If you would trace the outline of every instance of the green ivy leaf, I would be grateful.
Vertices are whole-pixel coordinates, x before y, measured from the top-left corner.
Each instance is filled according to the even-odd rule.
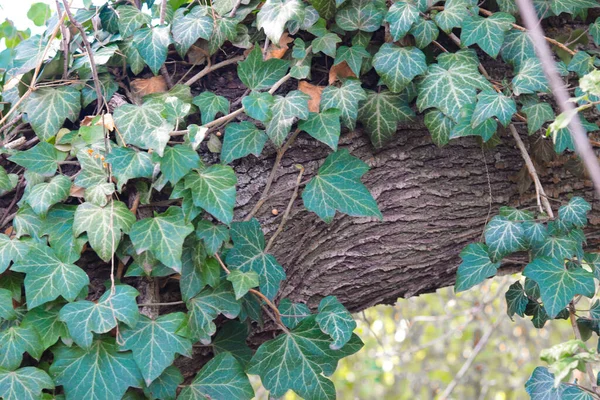
[[[409,31],[412,26],[419,18],[419,9],[414,5],[406,1],[400,1],[392,4],[385,17],[385,21],[389,23],[390,32],[394,41],[397,41],[404,37]]]
[[[83,203],[78,206],[74,216],[73,233],[77,236],[86,231],[91,246],[101,259],[107,262],[110,261],[121,240],[122,232],[129,233],[133,225],[137,221],[135,215],[129,210],[125,204],[119,201],[112,201],[103,207],[87,202]]]
[[[310,3],[317,11],[320,17],[326,20],[330,19],[335,15],[336,11],[336,0],[311,0]]]
[[[502,125],[506,127],[511,121],[512,117],[516,112],[516,104],[513,99],[507,97],[500,93],[492,92],[480,92],[477,97],[478,101],[473,113],[471,124],[474,129],[488,119],[496,116]]]
[[[564,12],[564,13],[575,14],[579,12],[588,8],[594,8],[598,7],[597,1],[589,0],[550,0],[550,8],[555,15],[559,15]]]
[[[576,227],[581,228],[587,225],[587,214],[591,209],[591,205],[582,198],[577,196],[570,199],[569,204],[559,207],[559,219],[567,225],[572,227]]]
[[[223,44],[228,40],[235,40],[237,33],[238,19],[223,18],[219,18],[215,20],[213,34],[209,41],[209,54],[213,54],[220,49]]]
[[[264,131],[258,129],[255,124],[246,121],[228,124],[225,131],[225,136],[223,140],[223,146],[221,150],[221,161],[227,164],[237,159],[242,158],[250,154],[253,154],[258,157],[262,151],[268,138]]]
[[[259,286],[259,276],[256,272],[252,271],[244,272],[238,269],[234,269],[227,276],[227,280],[231,282],[235,293],[236,300],[238,300],[247,294],[249,290],[255,287]]]
[[[534,94],[538,92],[547,92],[549,88],[541,63],[537,58],[531,58],[523,61],[517,73],[512,80],[513,91],[515,95],[528,94]]]
[[[360,182],[360,178],[368,171],[368,166],[359,159],[351,156],[347,150],[343,149],[329,155],[322,166],[318,169],[318,174],[312,178],[303,191],[302,196],[306,208],[316,213],[320,218],[329,223],[333,220],[336,210],[352,216],[369,216],[383,218],[375,201],[365,186]]]
[[[182,299],[186,301],[198,294],[207,284],[213,287],[217,286],[220,280],[221,268],[217,260],[211,258],[207,258],[205,250],[197,241],[192,238],[188,238],[184,244],[182,256],[182,268],[180,284],[180,290],[182,295]]]
[[[211,336],[216,332],[216,327],[213,321],[220,313],[231,320],[240,314],[240,305],[236,300],[233,290],[230,283],[226,281],[222,281],[216,288],[206,288],[185,303],[189,311],[189,322],[188,324],[191,335],[195,340],[199,340],[204,344],[209,344],[211,341]]]
[[[86,151],[81,150],[78,156],[78,161],[81,166],[81,172],[76,177],[74,183],[78,186],[85,188],[88,188],[106,183],[108,176],[106,169],[104,168],[102,160],[99,158],[99,154],[90,154]]]
[[[248,334],[248,329],[247,325],[239,321],[233,320],[225,323],[218,331],[212,343],[213,353],[217,355],[224,353],[231,353],[245,368],[252,357],[253,352],[246,343],[246,339]]]
[[[309,115],[308,102],[311,97],[297,90],[288,93],[285,97],[281,96],[275,96],[272,108],[272,118],[266,125],[266,133],[274,144],[278,147],[282,145],[290,131],[291,127],[297,118],[304,120],[308,118]]]
[[[473,103],[465,106],[461,109],[459,117],[449,136],[450,139],[474,135],[479,136],[486,142],[492,138],[497,129],[497,122],[492,118],[486,119],[479,125],[474,128],[472,121],[476,105]]]
[[[549,372],[547,368],[543,367],[536,367],[531,376],[525,385],[526,392],[528,393],[532,400],[558,400],[562,399],[563,386],[555,388],[554,383],[554,375]]]
[[[330,348],[332,341],[330,337],[322,332],[316,322],[314,315],[302,321],[298,326],[288,333],[284,333],[260,346],[252,359],[247,373],[259,375],[264,386],[275,397],[282,397],[288,390],[292,390],[303,398],[331,400],[337,398],[333,382],[327,378],[335,369],[339,359],[356,352],[362,347],[362,343],[356,335],[352,335],[350,341],[342,348],[336,351]]]
[[[252,91],[250,94],[242,99],[242,104],[247,115],[262,122],[269,120],[272,116],[271,109],[274,100],[273,96],[269,93],[265,92],[260,92]]]
[[[439,34],[439,30],[437,25],[433,21],[423,18],[419,18],[413,25],[410,30],[409,33],[414,37],[416,46],[421,49],[425,48],[435,40],[436,40]]]
[[[346,79],[339,88],[332,85],[326,87],[323,91],[321,96],[320,109],[322,111],[329,109],[337,109],[341,111],[341,121],[344,126],[352,130],[355,127],[359,108],[359,102],[367,99],[366,91],[361,86],[361,82],[356,79]]]
[[[376,148],[380,148],[397,133],[398,122],[413,120],[414,113],[401,94],[395,94],[389,91],[385,91],[375,92],[370,90],[366,90],[367,96],[365,101],[361,103],[358,112],[358,119],[363,125],[366,131],[369,135],[372,143]]]
[[[47,183],[40,183],[34,186],[24,199],[31,207],[35,213],[41,216],[45,216],[48,210],[52,205],[64,200],[69,196],[70,189],[72,184],[69,178],[63,175],[57,175]]]
[[[579,294],[592,297],[595,291],[594,276],[592,272],[589,272],[579,267],[570,269],[566,268],[563,261],[554,258],[542,257],[537,257],[524,268],[523,275],[537,282],[539,286],[544,307],[550,318],[554,318],[557,314],[565,308],[575,295]]]
[[[462,261],[458,268],[455,286],[455,291],[458,292],[467,290],[476,285],[482,282],[486,279],[495,275],[501,262],[491,262],[488,250],[488,246],[482,243],[471,243],[464,248],[460,254]]]
[[[42,398],[42,389],[54,389],[54,384],[52,380],[45,371],[34,367],[25,367],[14,371],[0,370],[0,396],[5,400],[36,400]]]
[[[526,308],[529,301],[528,297],[527,297],[523,287],[519,281],[517,281],[509,287],[505,295],[507,306],[507,312],[508,316],[512,318],[516,314],[520,316],[520,317],[524,317]]]
[[[150,251],[156,258],[167,266],[181,272],[181,260],[183,243],[185,238],[194,230],[192,224],[185,222],[182,210],[178,207],[169,207],[167,211],[161,214],[157,214],[152,218],[146,218],[135,222],[131,228],[129,235],[135,247],[138,254],[144,251]]]
[[[345,61],[356,76],[360,76],[361,68],[364,59],[367,59],[371,57],[370,53],[366,51],[364,47],[355,45],[351,47],[343,46],[340,47],[335,55],[334,65],[337,65]]]
[[[489,248],[490,259],[497,262],[505,256],[517,251],[525,249],[525,242],[522,224],[511,221],[505,217],[500,216],[496,216],[489,221],[485,229],[485,240]]]
[[[550,105],[546,103],[536,103],[526,106],[524,106],[521,111],[526,115],[527,119],[528,134],[531,135],[541,129],[544,124],[549,121],[554,121],[555,117],[554,111]]]
[[[228,253],[226,259],[227,265],[232,269],[236,269],[244,272],[255,271],[259,276],[260,290],[268,299],[273,299],[276,295],[279,289],[281,281],[285,279],[285,272],[274,257],[270,254],[264,253],[265,244],[264,235],[260,226],[257,220],[253,218],[252,220],[245,222],[236,222],[232,223],[230,231],[234,246]]]
[[[445,145],[449,142],[450,135],[454,127],[455,123],[454,121],[439,110],[433,109],[425,113],[424,119],[424,123],[431,135],[433,143],[441,147]]]
[[[261,90],[270,88],[285,75],[289,67],[288,62],[274,58],[264,61],[260,48],[256,46],[244,61],[238,63],[238,76],[245,86],[252,90]]]
[[[154,320],[142,315],[135,325],[122,331],[123,344],[119,347],[123,350],[131,350],[134,358],[144,378],[148,386],[154,381],[174,362],[177,353],[188,357],[192,357],[192,342],[188,339],[180,336],[175,332],[185,323],[186,315],[180,312],[175,312],[160,316]]]
[[[337,34],[328,32],[322,36],[315,38],[312,43],[312,49],[315,54],[321,52],[331,57],[336,57],[336,50],[338,42],[339,43],[343,41]]]
[[[154,166],[151,157],[148,153],[141,151],[137,151],[131,148],[125,147],[118,147],[106,156],[106,162],[112,165],[111,172],[116,177],[119,187],[121,187],[127,183],[130,179],[139,178],[148,178],[152,177]]]
[[[48,141],[56,135],[66,119],[76,121],[79,115],[81,104],[81,93],[72,86],[60,86],[56,87],[41,88],[35,91],[24,101],[23,110],[27,115],[28,121],[36,134],[40,139],[40,141]]]
[[[399,92],[406,88],[413,80],[416,76],[425,74],[427,71],[427,65],[424,53],[419,49],[412,47],[401,47],[385,42],[374,56],[373,61],[373,66],[383,81],[392,92]]]
[[[230,224],[233,218],[233,210],[235,203],[237,178],[232,168],[224,165],[216,164],[200,170],[192,172],[185,177],[185,189],[191,189],[194,205],[202,208],[212,215],[220,221],[226,224]]]
[[[72,205],[58,204],[50,209],[45,219],[40,234],[48,236],[48,241],[50,245],[60,259],[67,262],[74,262],[78,260],[84,245],[87,241],[87,238],[76,238],[73,231],[74,214],[77,207]]]
[[[178,386],[182,384],[185,379],[177,367],[171,365],[165,369],[165,371],[146,388],[144,388],[144,394],[148,397],[156,399],[174,400],[176,398]]]
[[[539,247],[544,243],[548,236],[547,228],[544,224],[538,223],[534,223],[529,221],[525,221],[522,225],[525,238],[530,247]]]
[[[192,45],[200,38],[208,40],[212,37],[214,22],[211,16],[209,16],[207,7],[201,6],[195,6],[186,14],[187,8],[181,8],[177,9],[173,18],[172,32],[173,38],[180,48],[180,55],[184,56]]]
[[[353,31],[358,30],[368,32],[375,32],[382,24],[384,16],[384,12],[373,2],[368,0],[350,0],[336,13],[335,20],[336,24],[342,29],[346,31]]]
[[[230,106],[229,102],[225,97],[217,95],[209,91],[205,91],[194,98],[193,103],[194,105],[198,106],[202,115],[202,124],[206,124],[214,120],[216,115],[220,112],[225,115],[229,113]]]
[[[39,361],[44,350],[37,331],[30,326],[12,326],[0,332],[0,339],[2,343],[2,347],[0,347],[0,370],[3,369],[13,370],[17,368],[21,365],[23,358],[23,353],[27,352],[30,356]]]
[[[444,5],[444,10],[436,14],[433,18],[436,24],[444,31],[448,33],[454,28],[461,27],[463,26],[463,21],[471,16],[470,15],[466,7],[469,4],[462,0],[447,0]]]
[[[278,307],[282,317],[282,321],[288,328],[292,329],[296,327],[299,323],[311,315],[311,311],[305,304],[301,303],[295,303],[291,302],[288,298],[283,298],[280,302]]]
[[[132,35],[143,26],[141,25],[150,24],[151,20],[150,15],[144,13],[136,7],[129,5],[118,6],[117,10],[118,14],[118,26],[121,37],[126,38]]]
[[[37,215],[29,205],[23,204],[19,209],[16,214],[13,221],[13,225],[15,229],[17,239],[22,236],[27,235],[32,237],[37,238],[39,232],[42,228],[42,221],[39,215]]]
[[[497,56],[504,42],[505,34],[512,26],[515,22],[515,18],[509,14],[501,12],[497,12],[486,18],[474,15],[469,18],[465,19],[463,23],[460,37],[463,45],[470,46],[477,43],[481,49],[494,58]]]
[[[185,387],[178,398],[182,400],[201,400],[209,398],[219,399],[225,397],[232,400],[249,400],[254,398],[254,391],[246,374],[241,364],[229,353],[218,354],[206,364],[200,371],[189,386]]]
[[[122,398],[129,387],[142,387],[143,379],[137,366],[131,352],[120,353],[113,339],[95,340],[89,348],[83,349],[76,346],[68,347],[63,345],[53,348],[54,360],[49,371],[54,380],[55,384],[63,386],[67,398],[109,400]]]
[[[577,241],[568,236],[548,236],[544,242],[533,247],[533,251],[534,257],[548,257],[562,260],[576,256],[580,252]]]
[[[596,45],[600,45],[600,17],[598,17],[595,21],[594,23],[589,26],[589,32],[593,39]]]
[[[129,144],[144,148],[152,147],[149,139],[153,137],[165,139],[164,130],[166,120],[162,117],[163,105],[156,102],[148,102],[142,105],[125,104],[115,109],[113,116],[116,125],[124,141]],[[164,145],[155,148],[161,156],[165,146],[170,137],[167,130]]]
[[[337,146],[341,131],[341,126],[340,122],[341,114],[340,110],[331,108],[319,113],[310,113],[307,120],[298,122],[298,128],[306,132],[316,139],[324,143],[334,150],[337,150]]]
[[[31,310],[29,310],[23,319],[22,326],[32,327],[38,334],[42,345],[44,349],[47,349],[54,345],[61,337],[64,341],[68,341],[70,337],[66,324],[59,319],[59,307],[54,307],[46,310],[44,307],[38,307]]]
[[[58,166],[58,162],[65,160],[67,153],[58,151],[54,146],[49,143],[42,141],[29,150],[19,152],[9,158],[10,161],[23,167],[30,171],[46,176],[52,176],[56,173]]]
[[[83,348],[89,348],[93,343],[93,332],[99,334],[108,332],[117,326],[117,321],[121,321],[131,327],[136,325],[139,317],[139,313],[136,298],[139,294],[137,290],[130,286],[121,284],[114,287],[114,294],[109,287],[96,303],[87,300],[83,300],[67,304],[61,309],[59,314],[60,320],[66,323],[70,334],[76,344]]]
[[[129,67],[135,76],[142,72],[145,67],[145,63],[143,59],[139,53],[133,41],[122,41],[119,45],[122,53],[127,62]]]
[[[219,249],[223,243],[229,240],[229,232],[226,226],[220,225],[215,225],[206,220],[201,220],[196,225],[196,236],[204,242],[206,249],[208,255],[214,255]]]
[[[500,51],[501,56],[503,60],[511,64],[516,68],[520,68],[524,61],[531,58],[535,58],[535,52],[533,44],[527,32],[515,29],[512,29],[506,33],[504,42]]]
[[[11,262],[16,262],[22,260],[26,256],[29,251],[29,245],[25,242],[21,241],[18,239],[10,239],[6,234],[0,234],[0,273],[5,272]]]
[[[330,336],[333,340],[329,347],[333,350],[339,350],[351,339],[353,331],[357,326],[352,316],[344,306],[339,302],[335,296],[327,296],[321,300],[318,310],[319,312],[316,317],[316,321],[322,332]]]
[[[256,18],[257,29],[263,29],[267,37],[274,43],[279,43],[280,38],[283,33],[285,24],[291,20],[299,19],[303,13],[303,4],[298,0],[268,0],[263,4]]]
[[[9,289],[0,288],[0,318],[7,320],[13,320],[17,318],[17,314],[13,306],[13,298],[12,293]]]
[[[155,157],[155,161],[159,162],[161,170],[167,180],[173,185],[174,185],[192,169],[198,167],[201,163],[200,157],[198,155],[191,147],[184,145],[166,146],[162,157]]]
[[[165,62],[167,58],[168,47],[171,42],[170,31],[169,26],[159,26],[155,27],[143,28],[135,31],[133,41],[140,55],[155,75],[157,75],[161,67]]]

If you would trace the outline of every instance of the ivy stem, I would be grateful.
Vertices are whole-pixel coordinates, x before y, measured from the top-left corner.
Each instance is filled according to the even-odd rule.
[[[249,289],[249,292],[253,294],[263,300],[268,307],[274,312],[272,314],[268,309],[264,309],[268,314],[279,326],[284,332],[289,333],[289,331],[283,323],[281,319],[281,315],[277,307],[263,294],[259,291],[254,289]],[[216,258],[220,265],[223,270],[229,275],[230,271],[224,263],[217,252],[214,256]]]
[[[207,66],[195,75],[193,76],[185,82],[185,85],[189,86],[193,84],[203,77],[212,72],[220,68],[243,61],[245,58],[245,56],[241,55],[231,58],[227,59],[219,63],[212,65]]]
[[[183,301],[175,301],[173,302],[169,302],[145,303],[138,303],[137,306],[139,307],[143,307],[162,306],[171,306],[182,305],[186,303]]]
[[[582,340],[581,333],[577,324],[576,318],[576,314],[575,305],[573,299],[569,304],[568,308],[570,321],[573,329],[575,338],[580,341]],[[592,389],[596,394],[597,385],[596,387],[594,374],[592,366],[588,363],[586,363],[586,370]]]

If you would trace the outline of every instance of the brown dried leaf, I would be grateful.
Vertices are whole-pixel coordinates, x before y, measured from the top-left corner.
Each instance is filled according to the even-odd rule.
[[[70,194],[68,194],[72,197],[83,198],[84,196],[85,188],[76,185],[72,185],[70,189]]]
[[[131,82],[132,93],[137,96],[142,97],[154,93],[163,93],[169,91],[165,80],[163,76],[159,75],[157,76],[145,79],[136,79]]]
[[[269,45],[265,59],[267,60],[273,58],[281,59],[289,48],[289,44],[293,42],[293,38],[290,38],[288,33],[284,32],[281,37],[278,46],[272,43]]]
[[[113,131],[115,128],[114,118],[113,120],[112,114],[108,113],[103,115],[105,116],[99,118],[95,125],[98,126],[102,126],[104,123],[104,127],[109,131]],[[91,126],[92,122],[98,116],[85,116],[81,122],[81,126]]]
[[[332,66],[329,72],[329,85],[333,84],[336,80],[345,78],[352,77],[356,78],[356,75],[352,71],[346,61],[342,61],[342,62],[336,65]]]
[[[208,41],[201,39],[193,45],[192,45],[188,51],[187,56],[189,62],[196,65],[203,65],[207,60],[210,56],[208,48]]]
[[[325,87],[323,86],[319,86],[311,84],[306,81],[298,81],[298,90],[310,96],[310,100],[308,101],[308,105],[309,111],[314,112],[319,112],[319,109],[321,98],[322,93]]]

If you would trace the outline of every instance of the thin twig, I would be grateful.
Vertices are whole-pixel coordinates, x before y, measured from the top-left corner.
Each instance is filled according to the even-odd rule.
[[[244,60],[246,56],[240,55],[223,61],[206,67],[199,72],[195,75],[185,82],[185,85],[189,86],[193,84],[203,77],[212,72],[220,68],[233,64],[237,63]]]
[[[234,18],[236,13],[242,2],[242,0],[237,0],[232,9],[229,15],[229,18]]]
[[[527,0],[517,0],[517,4],[521,15],[530,36],[534,44],[536,52],[558,105],[561,111],[567,115],[574,114],[569,124],[569,129],[577,151],[582,159],[594,184],[597,194],[600,194],[600,167],[598,160],[594,151],[588,140],[587,134],[582,125],[573,103],[569,101],[569,96],[558,73],[554,59],[547,44],[541,28],[534,8],[531,2]]]
[[[298,163],[296,167],[300,169],[297,179],[294,191],[288,203],[288,205],[277,229],[271,237],[266,246],[264,250],[265,253],[268,253],[274,242],[277,236],[282,232],[290,213],[298,194],[298,190],[304,173],[304,167]]]
[[[137,306],[139,307],[143,307],[162,306],[173,306],[185,304],[185,302],[183,301],[176,301],[172,302],[167,302],[147,303],[138,303]]]

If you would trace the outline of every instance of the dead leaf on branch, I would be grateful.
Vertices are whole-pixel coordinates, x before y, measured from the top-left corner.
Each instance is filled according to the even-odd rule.
[[[306,81],[298,81],[298,90],[310,96],[310,100],[308,102],[308,107],[310,112],[319,112],[319,109],[321,98],[322,93],[325,87],[323,86],[319,86],[311,84]]]
[[[356,78],[356,75],[352,71],[346,61],[342,61],[342,62],[338,64],[331,67],[329,73],[329,85],[333,84],[337,80],[341,80],[345,78],[351,77]]]
[[[289,34],[286,32],[282,34],[282,35],[279,41],[278,45],[272,43],[269,45],[265,59],[267,60],[273,58],[281,59],[285,54],[289,48],[289,44],[293,42],[294,39],[289,37]]]
[[[157,93],[163,93],[168,91],[167,84],[163,76],[159,75],[157,76],[145,79],[136,79],[131,81],[131,85],[132,93],[137,96],[142,97],[150,94]]]

